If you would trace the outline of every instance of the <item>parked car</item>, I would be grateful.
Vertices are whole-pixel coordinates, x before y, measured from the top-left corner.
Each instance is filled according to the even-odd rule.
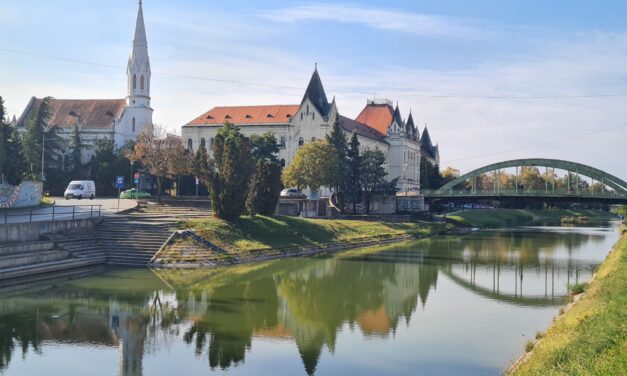
[[[92,199],[95,198],[96,194],[95,184],[94,181],[71,181],[66,189],[63,196],[67,199],[74,198],[80,199],[84,198],[88,198]]]
[[[291,198],[302,199],[306,198],[306,195],[299,190],[295,188],[286,188],[288,189],[283,189],[280,193],[280,197],[287,198]]]
[[[141,190],[137,190],[134,188],[120,192],[120,198],[123,199],[127,199],[146,198],[152,196],[147,192]]]

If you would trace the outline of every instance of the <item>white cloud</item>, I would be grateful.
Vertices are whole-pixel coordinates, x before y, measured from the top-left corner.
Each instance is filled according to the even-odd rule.
[[[438,36],[471,38],[484,37],[492,33],[484,30],[475,22],[470,20],[436,15],[412,13],[402,10],[375,8],[361,6],[324,4],[322,5],[306,5],[263,11],[259,13],[260,17],[271,21],[293,23],[307,21],[326,21],[343,23],[358,24],[377,29],[407,33],[424,36]]]

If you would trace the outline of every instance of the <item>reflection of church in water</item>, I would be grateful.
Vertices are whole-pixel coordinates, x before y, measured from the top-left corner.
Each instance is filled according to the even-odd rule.
[[[555,261],[539,252],[530,252],[526,244],[515,237],[488,242],[468,237],[469,241],[455,241],[449,244],[447,239],[436,239],[423,243],[419,252],[402,245],[366,252],[348,253],[325,259],[292,259],[257,265],[246,265],[192,273],[184,271],[157,271],[157,276],[147,271],[137,286],[98,291],[71,287],[51,289],[37,294],[47,297],[36,310],[19,311],[28,299],[22,296],[2,300],[0,307],[0,372],[9,365],[16,342],[44,353],[43,342],[82,344],[86,343],[119,348],[118,375],[143,375],[143,360],[148,353],[160,354],[165,343],[184,341],[199,356],[208,357],[210,370],[225,370],[245,362],[246,354],[254,347],[254,338],[270,338],[293,343],[297,347],[306,373],[314,374],[325,348],[331,353],[335,353],[338,336],[341,332],[375,338],[393,338],[399,329],[420,320],[420,306],[424,308],[439,279],[445,279],[476,294],[510,304],[529,306],[555,306],[564,301],[566,291],[559,291],[549,297],[523,295],[521,285],[513,293],[502,286],[500,293],[479,277],[499,267],[503,274],[502,284],[508,279],[515,284],[523,273],[554,272],[557,283],[564,284],[569,278],[578,279],[579,270],[591,270],[595,265],[574,263],[568,258],[559,258]],[[562,245],[557,238],[544,237],[547,250],[550,246],[567,253],[587,238],[574,236]],[[486,252],[487,247],[496,245],[515,252]]]

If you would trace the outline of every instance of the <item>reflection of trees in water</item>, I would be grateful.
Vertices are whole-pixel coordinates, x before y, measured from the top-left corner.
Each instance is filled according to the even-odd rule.
[[[324,346],[333,353],[339,331],[345,325],[359,329],[364,335],[384,337],[394,335],[400,323],[408,323],[417,308],[418,298],[424,307],[431,289],[436,287],[439,272],[449,273],[453,267],[508,268],[532,269],[536,266],[554,265],[552,257],[556,249],[573,250],[585,243],[604,238],[585,234],[533,234],[533,239],[522,233],[484,233],[463,237],[439,238],[344,254],[327,259],[295,259],[204,271],[158,271],[159,278],[144,273],[139,284],[126,281],[115,288],[116,278],[101,278],[100,285],[68,285],[30,297],[11,298],[12,306],[5,301],[0,307],[0,370],[7,367],[15,349],[41,351],[41,338],[60,341],[91,342],[121,347],[120,374],[141,375],[143,355],[180,339],[194,346],[197,355],[206,353],[210,369],[225,369],[244,362],[247,350],[251,348],[253,336],[294,339],[307,374],[314,373]],[[455,281],[474,288],[473,281]],[[496,294],[493,298],[513,303]],[[474,292],[485,296],[483,290]]]

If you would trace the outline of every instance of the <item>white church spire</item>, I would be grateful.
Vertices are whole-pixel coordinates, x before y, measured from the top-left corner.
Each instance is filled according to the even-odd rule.
[[[140,0],[138,6],[138,10],[132,48],[132,52],[128,62],[127,72],[128,80],[128,106],[132,107],[141,106],[150,107],[150,84],[151,72],[148,51],[146,33],[143,15],[142,2]]]
[[[151,71],[148,52],[148,46],[144,21],[142,5],[142,1],[138,1],[138,9],[132,46],[132,51],[128,61],[127,72],[127,103],[119,122],[116,126],[115,136],[116,146],[121,147],[127,139],[135,139],[142,129],[152,124],[152,116],[153,110],[150,105]]]

